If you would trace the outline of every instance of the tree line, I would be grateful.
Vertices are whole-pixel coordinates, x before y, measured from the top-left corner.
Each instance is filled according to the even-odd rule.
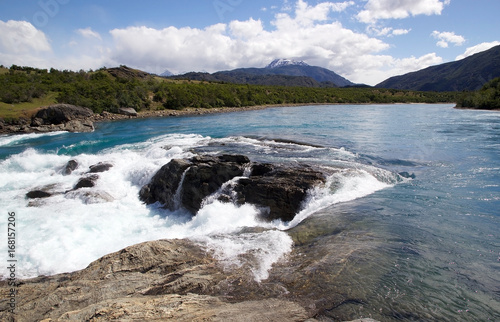
[[[490,81],[483,86],[481,90],[474,92],[464,92],[459,99],[457,103],[457,107],[471,108],[484,109],[500,109],[500,76]]]
[[[50,94],[54,95],[56,102],[72,104],[87,107],[98,113],[105,111],[114,113],[121,107],[132,107],[138,111],[145,110],[178,109],[189,107],[201,108],[236,107],[275,104],[340,103],[429,103],[452,102],[457,100],[457,92],[424,92],[368,88],[316,88],[293,86],[273,86],[237,84],[218,82],[206,82],[183,80],[170,80],[152,75],[123,66],[112,69],[101,68],[95,71],[76,71],[49,69],[39,69],[14,65],[9,68],[1,68],[0,73],[0,102],[11,104],[32,101]]]

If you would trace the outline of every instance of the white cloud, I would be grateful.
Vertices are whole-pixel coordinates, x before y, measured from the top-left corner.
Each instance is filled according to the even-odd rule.
[[[15,21],[11,20],[4,22],[0,20],[0,63],[8,66],[14,64],[24,66],[38,66],[47,67],[46,57],[52,54],[52,49],[48,39],[44,33],[34,27],[31,23],[24,21]]]
[[[160,29],[141,26],[114,29],[110,31],[111,42],[103,42],[101,35],[89,28],[81,29],[76,31],[83,39],[68,39],[66,46],[54,53],[46,36],[27,22],[17,22],[13,30],[8,29],[0,20],[0,64],[8,65],[13,64],[46,68],[51,67],[77,70],[124,64],[147,71],[160,73],[167,69],[175,73],[194,71],[206,71],[211,72],[242,67],[263,67],[276,58],[287,58],[304,60],[310,64],[328,68],[354,82],[374,85],[391,76],[417,70],[432,65],[441,63],[442,59],[433,53],[422,56],[398,59],[383,53],[391,46],[377,37],[382,35],[388,37],[406,34],[411,30],[389,28],[377,29],[373,26],[373,30],[362,33],[345,28],[341,23],[335,20],[335,13],[342,11],[353,5],[354,1],[346,1],[338,3],[326,2],[313,5],[301,0],[290,3],[291,12],[281,11],[275,15],[270,27],[265,27],[264,21],[252,19],[241,21],[236,20],[226,24],[215,24],[202,29],[187,27],[183,28],[171,27]],[[21,27],[26,27],[35,37],[25,37],[25,47],[15,47],[10,44]],[[17,56],[12,50],[20,51]]]
[[[493,47],[500,45],[500,41],[494,41],[492,42],[488,42],[482,43],[472,47],[467,48],[464,54],[460,55],[456,57],[456,60],[460,60],[467,57],[480,52],[485,51],[492,48]]]
[[[80,29],[76,30],[76,32],[85,38],[91,39],[94,38],[100,40],[102,40],[100,34],[94,31],[89,27],[88,27],[84,29]]]
[[[375,85],[392,76],[404,74],[422,69],[431,66],[443,63],[443,59],[434,53],[430,53],[419,57],[412,56],[408,58],[397,59],[388,55],[366,55],[358,57],[353,57],[353,61],[351,63],[354,68],[355,72],[347,75],[348,79],[356,83],[365,83],[371,85]]]
[[[369,34],[373,34],[377,36],[383,36],[388,37],[399,36],[407,34],[412,30],[410,29],[394,29],[391,27],[385,27],[380,29],[373,25],[369,25],[366,29]]]
[[[392,31],[392,35],[396,36],[408,34],[411,30],[412,29],[395,29]]]
[[[457,35],[453,32],[444,32],[432,31],[434,32],[430,35],[433,37],[439,40],[436,44],[438,47],[447,48],[451,42],[453,44],[456,46],[460,46],[465,42],[465,38],[463,36]]]
[[[355,61],[354,57],[373,54],[388,49],[389,45],[378,39],[345,28],[338,22],[329,22],[329,14],[343,10],[353,3],[349,1],[341,3],[321,3],[313,7],[299,0],[296,4],[293,14],[279,12],[272,22],[273,30],[265,30],[260,20],[233,21],[228,24],[219,24],[210,26],[204,29],[171,27],[163,29],[156,29],[144,27],[130,27],[122,29],[115,29],[110,32],[114,42],[112,57],[114,61],[152,71],[168,69],[174,72],[201,71],[215,71],[240,67],[257,67],[266,65],[275,58],[293,58],[306,60],[310,64],[333,68],[338,73],[344,75],[354,75],[354,70],[350,62]]]
[[[442,1],[438,0],[368,0],[368,1],[364,8],[357,16],[358,20],[365,23],[374,23],[378,20],[383,19],[402,19],[410,16],[423,15],[440,15],[445,5],[449,4],[449,0]]]
[[[35,28],[31,23],[24,21],[15,21],[11,20],[4,22],[0,20],[0,52],[7,54],[17,54],[15,55],[29,54],[33,52],[46,52],[51,51],[51,47],[45,34],[41,31]]]

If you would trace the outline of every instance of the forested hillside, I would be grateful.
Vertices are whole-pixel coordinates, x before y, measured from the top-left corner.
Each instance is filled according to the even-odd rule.
[[[486,109],[500,109],[500,77],[492,80],[483,86],[483,88],[479,91],[474,92],[470,93],[464,93],[457,103],[457,107],[469,108]]]
[[[377,87],[424,91],[472,91],[479,90],[486,83],[496,77],[500,77],[500,45],[460,60],[426,68],[418,71],[399,76],[392,77],[375,86]]]
[[[96,71],[78,71],[80,72],[40,69],[12,65],[10,68],[0,67],[0,117],[18,118],[22,112],[30,111],[42,106],[57,103],[66,103],[91,108],[96,114],[105,111],[114,113],[121,107],[132,107],[138,111],[145,110],[180,109],[188,107],[202,108],[225,107],[235,107],[274,104],[339,103],[373,103],[418,102],[432,103],[441,102],[454,102],[457,98],[457,93],[444,93],[391,90],[367,88],[318,88],[250,85],[184,80],[169,80],[123,66],[116,68],[103,68]]]

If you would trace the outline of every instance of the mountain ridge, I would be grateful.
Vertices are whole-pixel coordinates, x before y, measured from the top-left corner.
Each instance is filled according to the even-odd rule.
[[[184,79],[197,80],[227,82],[239,84],[266,85],[298,86],[309,87],[338,87],[355,86],[356,84],[328,69],[317,66],[311,66],[302,61],[297,61],[286,59],[275,59],[270,64],[263,68],[239,68],[231,70],[212,73],[199,73],[193,72],[174,76],[173,79]]]
[[[489,81],[500,76],[500,46],[496,46],[490,49],[470,56],[457,61],[442,64],[428,67],[424,69],[402,75],[391,77],[376,85],[377,88],[383,88],[400,89],[422,91],[476,91],[480,89]]]

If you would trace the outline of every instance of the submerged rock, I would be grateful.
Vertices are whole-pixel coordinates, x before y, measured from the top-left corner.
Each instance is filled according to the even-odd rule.
[[[106,163],[100,162],[98,163],[90,166],[89,169],[89,173],[99,173],[108,171],[109,169],[113,167],[113,165],[109,163]]]
[[[111,202],[115,199],[108,193],[104,191],[100,191],[98,190],[94,191],[82,190],[74,190],[66,193],[65,197],[67,198],[74,199],[78,198],[85,204],[93,204]]]
[[[74,186],[73,190],[76,190],[82,188],[90,188],[95,186],[96,185],[96,181],[100,178],[99,177],[98,175],[91,175],[84,177],[79,179],[79,180],[75,186]]]
[[[64,175],[68,175],[70,174],[75,170],[76,170],[78,166],[78,162],[75,160],[70,160],[65,166],[62,171],[63,176]]]
[[[194,214],[201,208],[204,199],[220,190],[224,183],[243,175],[246,168],[251,167],[252,171],[250,177],[237,179],[231,186],[232,191],[218,196],[218,200],[225,202],[234,202],[238,204],[251,203],[262,209],[261,217],[267,220],[281,219],[285,221],[291,221],[300,210],[309,190],[326,181],[324,173],[305,165],[298,165],[294,166],[253,163],[245,156],[239,155],[223,155],[221,156],[197,156],[187,160],[173,160],[161,168],[148,185],[144,186],[140,192],[140,199],[148,204],[159,202],[169,209],[174,210],[182,206]]]
[[[31,199],[41,199],[50,197],[59,192],[54,191],[57,186],[57,184],[50,184],[45,186],[36,188],[35,189],[30,191],[26,194],[26,198]]]
[[[53,194],[46,191],[40,190],[34,190],[27,193],[26,196],[29,199],[46,198],[47,198],[51,196]]]

